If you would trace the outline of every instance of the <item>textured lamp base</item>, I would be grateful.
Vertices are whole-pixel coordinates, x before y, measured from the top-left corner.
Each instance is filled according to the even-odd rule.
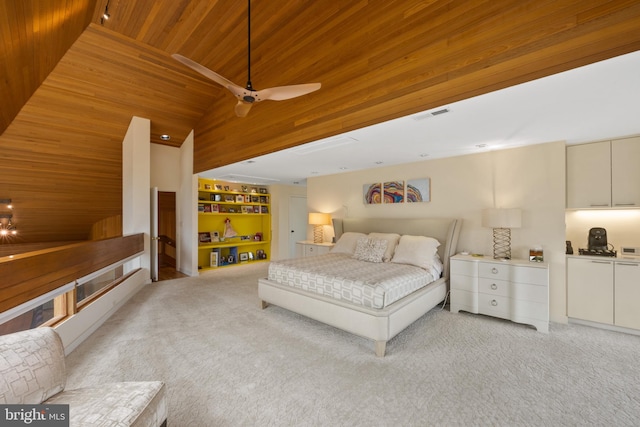
[[[510,229],[508,228],[493,228],[493,259],[511,259],[511,248],[510,246],[511,242]]]
[[[323,226],[321,225],[314,225],[313,236],[313,242],[316,243],[323,243]]]

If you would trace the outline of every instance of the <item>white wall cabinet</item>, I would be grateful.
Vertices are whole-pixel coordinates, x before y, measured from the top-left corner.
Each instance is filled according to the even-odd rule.
[[[620,258],[602,259],[591,257],[584,257],[574,256],[567,259],[568,317],[605,324],[640,330],[640,261],[630,260]]]
[[[548,332],[549,320],[548,288],[549,274],[548,265],[544,263],[533,263],[522,260],[513,260],[505,261],[461,255],[457,255],[451,258],[450,270],[451,290],[450,311],[456,313],[461,310],[473,313],[482,314],[511,320],[515,322],[533,325],[539,332]]]
[[[567,311],[568,317],[608,324],[613,324],[614,318],[614,285],[613,281],[614,261],[609,259],[577,258],[567,258]]]
[[[312,241],[301,241],[296,243],[296,257],[306,257],[319,255],[329,253],[330,249],[334,246],[334,243],[315,243]]]
[[[640,170],[637,166],[640,161],[640,137],[622,139],[570,146],[567,147],[567,208],[571,209],[588,208],[609,208],[640,207]]]
[[[616,327],[618,326],[640,330],[640,262],[636,262],[616,261],[614,274],[615,280],[615,314],[614,318]]]

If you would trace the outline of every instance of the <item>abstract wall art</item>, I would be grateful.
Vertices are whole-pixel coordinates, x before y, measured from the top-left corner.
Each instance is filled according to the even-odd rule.
[[[383,184],[384,195],[383,199],[384,203],[403,203],[404,199],[404,181],[390,181]]]
[[[373,184],[364,184],[363,188],[364,202],[366,204],[378,204],[382,203],[382,189],[380,183],[375,183]]]
[[[430,202],[430,178],[422,178],[424,179],[407,180],[406,197],[406,203],[425,202]]]

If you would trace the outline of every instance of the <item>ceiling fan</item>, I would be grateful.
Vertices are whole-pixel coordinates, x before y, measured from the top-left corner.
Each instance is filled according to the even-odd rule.
[[[283,86],[270,88],[259,90],[254,89],[251,82],[251,21],[250,4],[252,0],[248,0],[248,51],[247,56],[248,60],[247,81],[245,89],[239,86],[200,64],[193,61],[179,54],[172,54],[173,58],[226,88],[239,100],[235,107],[235,112],[238,117],[245,117],[248,113],[254,103],[266,100],[273,100],[277,101],[290,99],[307,94],[320,89],[321,84],[317,83]]]

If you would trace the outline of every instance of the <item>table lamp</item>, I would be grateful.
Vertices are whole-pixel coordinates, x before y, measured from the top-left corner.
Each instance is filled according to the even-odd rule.
[[[323,243],[323,226],[331,224],[330,215],[325,213],[309,213],[308,219],[308,223],[314,226],[313,235],[313,243]]]
[[[483,209],[482,221],[482,225],[493,229],[493,259],[511,259],[511,228],[521,228],[521,210],[517,208],[506,209],[502,208]]]

